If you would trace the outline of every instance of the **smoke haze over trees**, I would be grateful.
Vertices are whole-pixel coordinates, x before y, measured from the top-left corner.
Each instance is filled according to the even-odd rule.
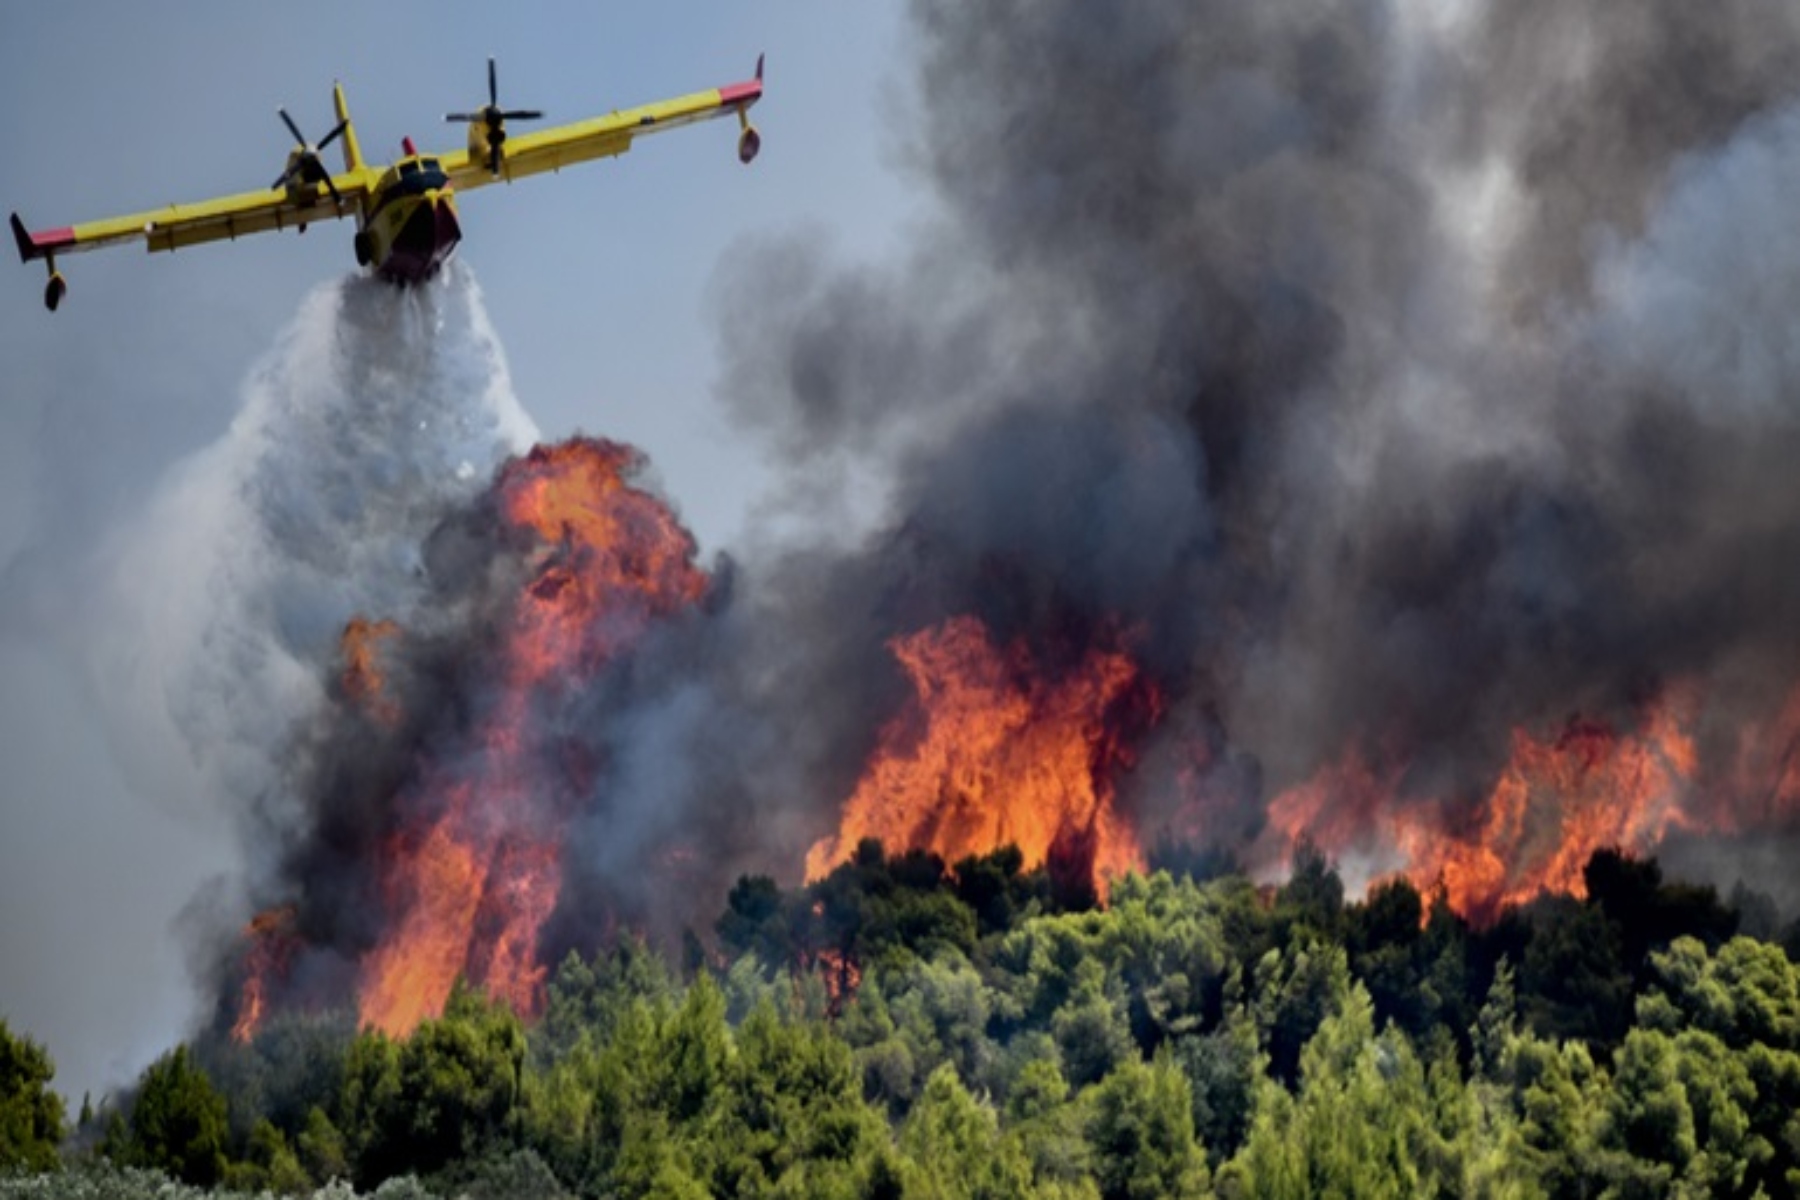
[[[594,438],[537,449],[468,273],[421,297],[348,281],[315,294],[254,382],[241,425],[170,485],[82,596],[107,632],[90,657],[126,746],[151,724],[205,759],[137,762],[231,812],[247,851],[246,877],[193,906],[211,1008],[197,1052],[231,1111],[228,1136],[210,1137],[211,1099],[179,1057],[152,1081],[199,1131],[180,1160],[129,1124],[97,1133],[118,1161],[246,1182],[436,1175],[518,1149],[568,1190],[951,1187],[1154,1195],[1394,1163],[1395,1187],[1784,1186],[1793,1091],[1786,1018],[1694,1016],[1715,981],[1784,1008],[1792,967],[1764,943],[1728,941],[1739,919],[1778,939],[1800,904],[1782,860],[1800,823],[1800,427],[1792,337],[1800,256],[1785,198],[1800,193],[1800,15],[1739,0],[1696,14],[1673,0],[1638,5],[1148,2],[1102,18],[1074,0],[973,5],[917,0],[905,158],[933,206],[896,259],[857,263],[797,232],[739,248],[717,280],[723,403],[782,473],[766,536],[704,565],[640,455]],[[1084,804],[1015,860],[981,793],[1047,774]],[[937,746],[934,701],[971,692],[1004,718],[978,753],[947,735],[941,774],[879,769]],[[876,856],[846,820],[852,796],[891,797],[909,780],[939,805]],[[1171,844],[1250,878],[1108,882],[1102,848],[1139,867]],[[1617,845],[1744,893],[1731,903],[1592,851]],[[347,1011],[390,978],[432,976],[391,1021]],[[922,853],[972,827],[967,872]],[[1029,755],[1051,728],[1079,743],[1051,769]],[[954,642],[974,646],[974,667],[933,657]],[[428,971],[393,967],[429,942]],[[1272,908],[1253,887],[1287,879]]]

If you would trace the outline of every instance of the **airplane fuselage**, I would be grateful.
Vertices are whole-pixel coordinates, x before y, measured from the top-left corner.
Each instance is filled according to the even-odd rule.
[[[416,284],[435,276],[461,239],[453,186],[436,156],[409,154],[384,171],[369,197],[355,243],[357,261],[383,279],[399,284]]]

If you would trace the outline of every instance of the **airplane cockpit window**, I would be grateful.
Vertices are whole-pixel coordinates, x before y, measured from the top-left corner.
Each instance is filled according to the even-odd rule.
[[[419,164],[414,161],[408,161],[400,164],[400,172],[403,178],[417,174],[419,170]]]

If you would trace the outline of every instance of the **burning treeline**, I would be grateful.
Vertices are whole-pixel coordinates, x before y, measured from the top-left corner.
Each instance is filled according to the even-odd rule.
[[[1800,822],[1800,367],[1786,348],[1800,290],[1800,246],[1776,197],[1800,194],[1800,16],[1759,4],[1495,5],[1150,3],[1098,20],[1079,3],[967,6],[919,0],[916,153],[938,205],[910,252],[893,263],[841,265],[799,236],[744,249],[720,287],[727,402],[791,471],[793,508],[737,562],[704,573],[670,509],[634,483],[630,452],[579,440],[509,464],[473,511],[449,514],[425,550],[432,597],[417,613],[371,613],[346,639],[336,702],[297,747],[291,779],[308,833],[264,890],[278,911],[251,940],[254,983],[228,1006],[357,1002],[364,1022],[399,1031],[435,1009],[459,972],[528,1012],[546,963],[626,929],[705,929],[737,875],[819,876],[871,837],[955,859],[1004,845],[1103,885],[1171,838],[1227,851],[1253,873],[1276,874],[1305,837],[1362,880],[1400,874],[1475,922],[1544,891],[1576,892],[1593,849],[1662,852],[1712,879],[1736,878],[1731,837],[1791,838]],[[831,527],[835,480],[881,488],[881,517],[865,531]]]

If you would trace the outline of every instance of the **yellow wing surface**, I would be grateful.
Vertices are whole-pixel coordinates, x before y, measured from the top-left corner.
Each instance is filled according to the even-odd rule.
[[[27,261],[142,240],[150,251],[172,250],[193,245],[354,216],[379,173],[362,163],[341,86],[334,89],[334,101],[344,133],[345,172],[332,176],[330,186],[322,182],[278,184],[268,189],[161,208],[64,227],[29,232],[15,214],[11,221],[21,257]]]
[[[739,156],[746,161],[755,154],[759,135],[748,125],[747,111],[762,95],[762,64],[759,58],[755,79],[530,133],[508,135],[496,174],[482,158],[473,158],[467,149],[437,156],[457,190],[473,189],[495,182],[510,181],[626,152],[638,137],[720,117],[737,115],[743,127]]]
[[[187,204],[172,204],[162,208],[55,229],[25,233],[20,245],[22,257],[29,259],[78,252],[142,239],[150,251],[162,251],[274,230],[299,227],[356,214],[358,199],[368,188],[360,172],[332,177],[343,202],[335,202],[322,183],[313,185],[313,197],[295,202],[286,189],[246,193]],[[15,217],[15,236],[22,230]]]

